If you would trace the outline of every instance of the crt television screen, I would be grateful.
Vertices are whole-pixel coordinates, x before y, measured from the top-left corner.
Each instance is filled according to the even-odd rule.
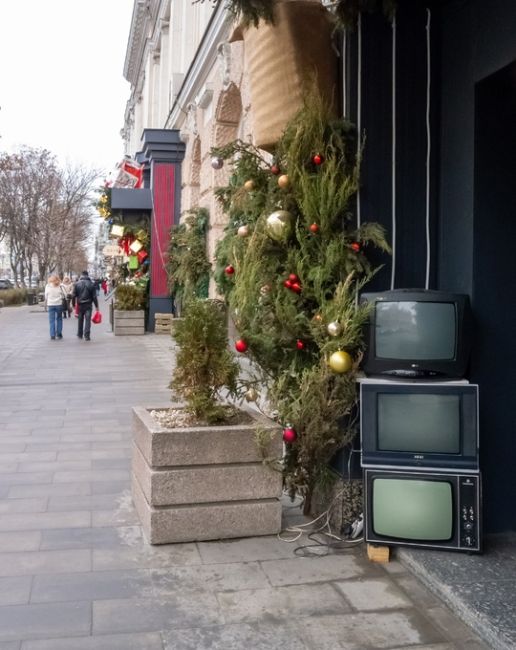
[[[375,326],[375,339],[376,357],[380,359],[423,360],[454,360],[456,353],[456,312],[454,303],[438,302],[396,301],[384,301],[376,303]]]
[[[430,394],[384,393],[380,392],[377,396],[378,403],[377,422],[378,450],[383,451],[397,451],[419,453],[435,453],[458,454],[460,450],[461,422],[461,410],[460,396],[456,394]]]
[[[453,534],[453,492],[451,483],[445,480],[425,480],[389,478],[374,478],[372,490],[372,515],[374,532],[378,535],[413,541],[449,541]]]

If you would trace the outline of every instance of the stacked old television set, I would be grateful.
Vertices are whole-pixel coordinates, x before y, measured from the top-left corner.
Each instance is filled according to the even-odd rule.
[[[478,420],[478,386],[468,382],[466,375],[472,338],[472,325],[469,301],[467,295],[427,290],[397,290],[364,294],[360,297],[370,305],[370,316],[366,342],[367,348],[363,366],[366,377],[360,380],[360,398],[361,460],[364,473],[364,522],[365,540],[370,544],[397,545],[475,552],[481,551],[481,478],[479,469]]]

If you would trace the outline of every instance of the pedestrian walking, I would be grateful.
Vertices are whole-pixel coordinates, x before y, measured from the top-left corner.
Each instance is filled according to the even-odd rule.
[[[90,337],[92,310],[93,303],[98,311],[98,304],[96,288],[90,278],[87,271],[83,271],[73,290],[72,297],[73,306],[78,305],[78,326],[77,335],[80,340],[83,336],[86,341],[90,341]]]
[[[65,292],[66,296],[67,308],[63,310],[63,318],[71,317],[72,310],[71,305],[71,301],[74,285],[70,277],[66,275],[63,279],[62,286]]]
[[[63,290],[59,276],[53,274],[49,276],[45,290],[45,303],[47,310],[49,322],[50,336],[51,340],[59,339],[63,339],[62,332],[63,302],[65,298],[64,288]]]

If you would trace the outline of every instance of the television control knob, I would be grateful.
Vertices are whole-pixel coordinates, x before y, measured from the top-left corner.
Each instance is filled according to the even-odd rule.
[[[471,531],[473,528],[474,527],[472,523],[470,522],[466,522],[463,527],[465,531]]]
[[[473,541],[471,537],[470,536],[466,536],[465,541],[465,545],[469,547],[471,547],[473,545]]]

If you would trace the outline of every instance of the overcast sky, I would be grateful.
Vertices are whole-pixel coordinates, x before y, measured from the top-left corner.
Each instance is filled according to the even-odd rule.
[[[107,174],[123,156],[123,146],[120,131],[123,125],[125,105],[129,97],[130,85],[122,76],[134,0],[0,0],[0,150],[11,152],[18,144],[45,148],[56,154],[62,165],[67,161],[101,169]]]

